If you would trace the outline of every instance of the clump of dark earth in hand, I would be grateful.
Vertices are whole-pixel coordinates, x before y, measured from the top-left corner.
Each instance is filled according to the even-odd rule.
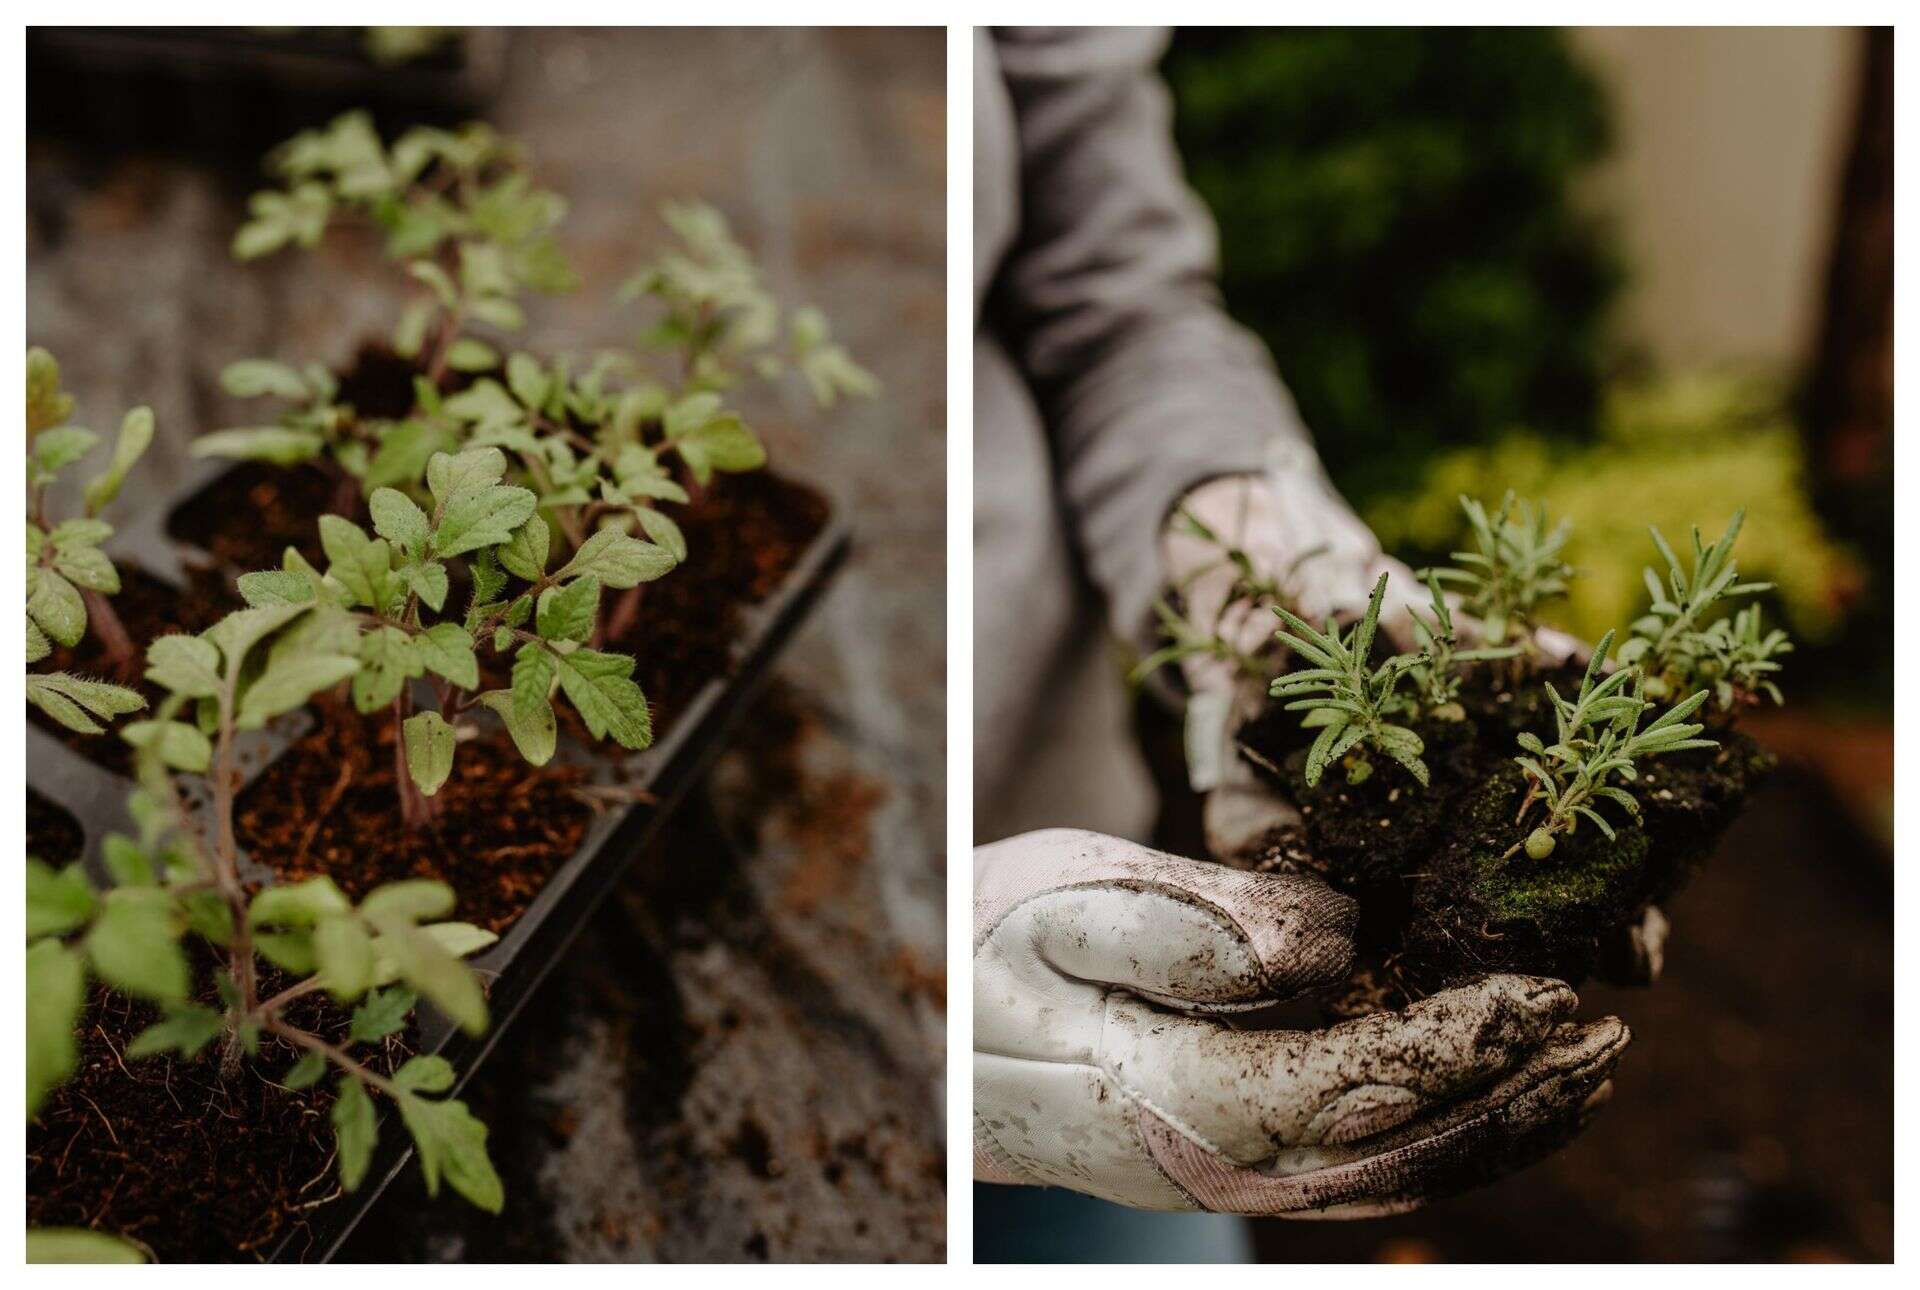
[[[1356,1013],[1394,1007],[1492,971],[1551,976],[1577,984],[1602,968],[1602,955],[1651,904],[1668,900],[1690,879],[1775,761],[1750,738],[1732,729],[1709,729],[1720,747],[1647,759],[1629,787],[1642,806],[1638,823],[1612,802],[1599,807],[1617,830],[1611,841],[1588,821],[1538,861],[1522,850],[1506,854],[1544,815],[1537,802],[1523,825],[1515,822],[1528,782],[1514,760],[1523,729],[1553,742],[1553,711],[1540,681],[1551,681],[1563,695],[1578,691],[1581,670],[1571,666],[1510,688],[1489,667],[1476,667],[1462,691],[1465,720],[1422,720],[1412,724],[1424,742],[1431,784],[1424,788],[1390,759],[1372,755],[1373,774],[1351,785],[1341,764],[1328,765],[1318,785],[1307,786],[1303,768],[1314,731],[1300,729],[1299,715],[1272,704],[1237,733],[1242,755],[1299,807],[1302,821],[1264,838],[1255,862],[1261,869],[1313,872],[1358,901],[1357,962],[1346,989],[1329,1003],[1336,1012]]]

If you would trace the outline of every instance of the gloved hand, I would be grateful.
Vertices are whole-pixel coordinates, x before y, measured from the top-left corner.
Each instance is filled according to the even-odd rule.
[[[1346,1219],[1401,1211],[1515,1169],[1566,1141],[1610,1094],[1609,1076],[1630,1036],[1619,1019],[1573,1024],[1576,997],[1563,983],[1505,975],[1432,996],[1401,1013],[1380,1013],[1319,1031],[1232,1029],[1227,1019],[1341,978],[1350,958],[1354,904],[1308,877],[1259,875],[1175,857],[1100,834],[1054,829],[975,850],[975,1177],[983,1181],[1059,1185],[1139,1208]]]
[[[1427,608],[1429,592],[1406,565],[1385,555],[1372,533],[1334,489],[1313,454],[1302,446],[1277,441],[1264,474],[1219,477],[1190,491],[1179,506],[1214,534],[1245,553],[1256,575],[1284,586],[1295,612],[1312,622],[1360,615],[1381,572],[1390,575],[1379,627],[1399,650],[1413,649],[1408,607]],[[1228,861],[1251,854],[1277,828],[1299,822],[1298,812],[1229,747],[1232,730],[1258,710],[1265,694],[1222,659],[1195,655],[1181,662],[1189,693],[1188,751],[1196,788],[1206,793],[1203,818],[1210,854]],[[1227,605],[1240,571],[1221,562],[1218,548],[1170,520],[1162,537],[1162,555],[1170,584],[1181,588],[1189,619],[1212,629],[1241,652],[1250,655],[1271,639],[1278,625],[1266,609],[1243,604]],[[1603,956],[1604,979],[1623,985],[1650,984],[1659,977],[1668,922],[1658,907],[1649,907]],[[1589,648],[1567,634],[1544,628],[1534,633],[1534,648],[1549,662],[1586,657]],[[1455,614],[1456,629],[1470,642],[1478,626],[1465,614]]]

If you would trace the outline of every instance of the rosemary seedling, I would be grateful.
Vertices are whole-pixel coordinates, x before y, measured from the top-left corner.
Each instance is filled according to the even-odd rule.
[[[158,1006],[163,1017],[125,1048],[128,1061],[172,1052],[191,1059],[217,1040],[223,1078],[235,1078],[269,1035],[301,1051],[299,1061],[269,1080],[298,1090],[334,1074],[337,1094],[331,1114],[341,1188],[354,1191],[367,1173],[378,1134],[372,1093],[391,1099],[414,1140],[430,1193],[442,1179],[483,1210],[500,1211],[504,1193],[486,1152],[486,1127],[459,1101],[442,1097],[455,1080],[451,1066],[439,1056],[415,1056],[389,1075],[378,1073],[356,1046],[378,1044],[401,1029],[421,997],[472,1034],[487,1029],[488,1012],[481,980],[459,960],[496,939],[473,925],[446,920],[456,896],[439,881],[411,880],[388,884],[353,902],[327,877],[258,889],[241,875],[234,837],[237,735],[306,703],[314,694],[360,671],[359,658],[321,648],[331,636],[317,601],[237,610],[200,636],[164,636],[148,650],[148,680],[169,692],[136,744],[139,787],[130,804],[138,835],[109,835],[103,855],[116,885],[95,891],[78,863],[60,871],[30,859],[27,874],[27,1114],[77,1067],[76,1034],[91,981]],[[323,993],[342,1013],[347,1037],[330,1039],[292,1020],[288,1005]],[[205,941],[223,961],[217,1008],[199,999],[184,936]],[[175,775],[179,771],[202,774],[211,800],[203,823]],[[262,986],[263,962],[296,979],[270,995]]]
[[[1637,779],[1636,761],[1645,757],[1718,746],[1715,740],[1696,738],[1703,726],[1685,721],[1709,697],[1704,689],[1677,703],[1644,728],[1638,726],[1641,717],[1652,704],[1645,696],[1641,672],[1630,667],[1601,675],[1614,635],[1611,631],[1597,644],[1575,698],[1568,701],[1546,682],[1556,717],[1556,738],[1550,746],[1528,731],[1517,736],[1524,755],[1514,758],[1528,780],[1528,788],[1515,819],[1522,826],[1537,804],[1544,804],[1548,815],[1502,856],[1503,861],[1523,849],[1536,861],[1551,855],[1559,835],[1573,833],[1582,819],[1590,821],[1611,841],[1616,829],[1595,809],[1603,801],[1612,801],[1636,819],[1641,810],[1629,790],[1612,781]]]
[[[27,353],[26,661],[29,667],[49,657],[55,645],[75,647],[91,626],[105,646],[111,671],[125,679],[137,669],[138,652],[107,598],[121,590],[119,573],[102,548],[114,530],[99,514],[118,494],[125,476],[150,445],[155,424],[150,409],[137,407],[125,415],[106,468],[85,486],[82,514],[57,521],[51,516],[48,490],[62,470],[84,459],[99,442],[93,431],[68,424],[75,403],[61,390],[58,363],[46,350],[35,347]],[[145,708],[145,699],[129,688],[64,672],[27,671],[27,701],[67,728],[83,733],[101,733],[103,721]]]
[[[1451,611],[1436,575],[1430,570],[1424,579],[1431,595],[1431,621],[1424,619],[1416,608],[1408,607],[1417,651],[1406,672],[1412,687],[1414,709],[1441,720],[1463,720],[1467,714],[1457,699],[1462,681],[1460,670],[1462,664],[1510,659],[1521,653],[1519,646],[1456,649],[1457,637]]]
[[[1792,648],[1783,630],[1761,635],[1757,606],[1730,625],[1713,615],[1716,606],[1734,597],[1771,590],[1771,582],[1740,582],[1732,551],[1745,517],[1743,509],[1735,513],[1719,540],[1704,545],[1697,527],[1692,531],[1693,563],[1689,570],[1656,528],[1648,529],[1668,571],[1665,582],[1651,566],[1642,572],[1651,600],[1648,612],[1630,625],[1631,637],[1620,647],[1620,662],[1637,665],[1646,673],[1648,694],[1660,699],[1704,685],[1711,687],[1722,712],[1756,700],[1759,692],[1768,692],[1779,702],[1779,691],[1767,677],[1780,669],[1776,659]]]
[[[1272,606],[1286,625],[1277,638],[1313,666],[1285,674],[1271,682],[1270,696],[1293,701],[1284,704],[1288,711],[1304,711],[1303,727],[1319,729],[1304,766],[1307,784],[1317,784],[1326,766],[1358,747],[1375,749],[1399,763],[1424,787],[1429,781],[1429,771],[1420,758],[1425,746],[1415,731],[1387,720],[1403,707],[1397,686],[1420,656],[1399,654],[1374,667],[1368,662],[1388,577],[1384,572],[1374,586],[1365,614],[1344,637],[1330,618],[1323,633],[1281,605]],[[1348,768],[1349,783],[1360,783],[1372,774],[1372,766],[1362,757]]]
[[[1479,620],[1488,645],[1498,647],[1511,640],[1523,651],[1522,658],[1530,655],[1540,605],[1565,591],[1574,570],[1559,557],[1571,530],[1567,521],[1549,529],[1545,507],[1519,501],[1508,491],[1498,512],[1490,517],[1479,500],[1462,496],[1460,500],[1478,550],[1451,552],[1451,558],[1466,568],[1441,567],[1431,572],[1444,583],[1462,593],[1464,608]]]

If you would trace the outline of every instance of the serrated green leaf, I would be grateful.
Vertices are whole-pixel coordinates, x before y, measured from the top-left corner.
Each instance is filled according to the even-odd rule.
[[[87,622],[86,609],[79,590],[66,578],[51,570],[39,568],[31,579],[26,608],[27,615],[50,639],[69,647],[76,646],[85,633]]]
[[[414,992],[403,987],[390,987],[373,990],[352,1013],[349,1030],[350,1038],[357,1042],[375,1042],[402,1029],[418,1000]]]
[[[496,555],[501,565],[514,575],[528,581],[536,581],[544,575],[549,556],[550,534],[548,526],[540,516],[535,514],[515,532],[507,543],[496,548]]]
[[[636,750],[646,747],[652,738],[650,713],[644,695],[631,678],[634,660],[626,656],[581,649],[556,660],[561,688],[596,738],[612,737],[620,746]]]
[[[273,718],[305,705],[313,696],[353,676],[357,690],[362,661],[346,655],[311,654],[274,658],[260,676],[245,690],[234,722],[239,729],[257,729]]]
[[[398,1098],[403,1120],[415,1140],[429,1196],[436,1194],[442,1174],[454,1190],[483,1211],[499,1214],[504,1204],[504,1188],[486,1152],[487,1128],[458,1100],[435,1101],[409,1094]]]
[[[660,577],[674,568],[677,562],[672,552],[661,546],[634,538],[613,528],[602,528],[589,537],[555,576],[556,581],[591,575],[604,587],[625,589]]]
[[[222,1033],[225,1022],[223,1013],[199,1004],[187,1003],[170,1006],[165,1019],[149,1027],[128,1044],[125,1056],[137,1059],[172,1051],[190,1060]]]
[[[500,482],[506,471],[506,458],[497,448],[482,448],[464,450],[457,454],[436,453],[427,464],[427,482],[435,502],[444,506],[457,499],[479,493]],[[448,399],[447,408],[451,413],[456,400]],[[493,383],[481,382],[475,388]]]
[[[220,690],[220,652],[213,643],[194,636],[168,635],[155,640],[147,649],[146,679],[176,694],[188,698],[212,697]]]
[[[425,667],[463,689],[472,690],[479,685],[479,671],[471,636],[456,623],[439,623],[415,638],[416,648]]]
[[[401,550],[414,555],[422,551],[431,530],[429,518],[409,497],[393,488],[376,488],[369,499],[369,507],[376,533]]]
[[[425,662],[413,636],[396,627],[384,626],[370,631],[360,640],[359,669],[354,675],[352,695],[356,708],[363,713],[373,712],[391,703],[400,696],[408,681],[425,673]]]
[[[162,763],[172,769],[189,773],[205,773],[210,767],[213,751],[210,739],[196,727],[179,720],[133,722],[122,728],[120,737],[137,749],[155,748]]]
[[[395,1085],[417,1094],[441,1093],[451,1089],[455,1081],[455,1073],[452,1066],[445,1058],[435,1055],[421,1055],[410,1059],[395,1072],[392,1078]]]
[[[584,642],[591,636],[598,609],[600,585],[593,576],[579,576],[564,587],[549,587],[539,598],[536,621],[538,634],[549,641],[571,641]]]
[[[493,690],[479,696],[479,701],[500,716],[521,756],[533,766],[543,766],[551,760],[557,748],[557,721],[551,704],[543,694],[538,703],[523,714],[511,690]]]
[[[537,497],[527,489],[503,485],[493,485],[456,494],[444,507],[432,538],[434,552],[442,556],[459,555],[479,548],[497,546],[510,540],[516,530],[528,521],[537,507]]]

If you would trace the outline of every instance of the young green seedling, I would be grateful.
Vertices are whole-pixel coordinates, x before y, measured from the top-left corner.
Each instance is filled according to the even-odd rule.
[[[1424,620],[1417,609],[1409,609],[1412,631],[1418,651],[1406,671],[1413,688],[1415,709],[1442,720],[1463,720],[1466,714],[1457,699],[1462,681],[1459,668],[1465,663],[1504,660],[1521,654],[1520,646],[1456,649],[1457,637],[1452,615],[1436,575],[1430,570],[1425,579],[1431,595],[1432,621]]]
[[[85,488],[82,515],[54,521],[47,492],[62,470],[85,458],[99,442],[94,432],[67,423],[75,405],[61,389],[57,361],[37,346],[27,353],[26,661],[29,667],[49,657],[55,645],[74,647],[92,626],[107,649],[110,670],[123,678],[133,675],[139,655],[107,598],[121,589],[119,573],[102,548],[114,529],[98,515],[117,495],[128,471],[146,450],[153,436],[153,413],[144,407],[127,412],[107,465]],[[145,700],[131,689],[62,672],[27,671],[27,700],[65,727],[83,733],[101,733],[100,722],[144,708]]]
[[[500,364],[497,343],[469,332],[475,324],[503,333],[524,328],[523,293],[569,291],[578,284],[552,232],[567,211],[564,198],[536,186],[520,149],[483,124],[471,124],[454,131],[419,126],[385,147],[364,111],[295,137],[269,155],[269,165],[286,187],[254,194],[250,218],[234,237],[233,254],[245,261],[288,247],[315,248],[333,223],[361,223],[382,232],[388,256],[402,264],[420,292],[404,310],[392,336],[396,351],[418,362],[425,384],[436,387],[447,373],[491,370]],[[222,431],[196,441],[197,455],[258,459],[285,465],[325,456],[356,480],[375,472],[371,486],[416,482],[432,449],[386,446],[395,424],[369,421],[352,408],[335,403],[336,385],[324,371],[253,359],[227,369],[224,384],[238,397],[270,396],[291,401],[294,407],[272,425]],[[412,462],[409,474],[390,459],[397,456]]]
[[[1330,618],[1323,633],[1280,604],[1272,607],[1288,628],[1277,633],[1278,639],[1313,666],[1285,674],[1271,682],[1270,696],[1289,700],[1285,710],[1306,712],[1301,725],[1320,730],[1309,750],[1305,767],[1306,783],[1317,784],[1326,766],[1358,747],[1375,749],[1399,763],[1424,787],[1429,781],[1429,771],[1421,759],[1425,744],[1414,731],[1387,719],[1403,708],[1404,698],[1397,693],[1399,683],[1421,656],[1408,654],[1394,656],[1375,667],[1368,662],[1388,577],[1384,572],[1376,583],[1363,618],[1344,636]],[[1361,783],[1372,774],[1372,766],[1361,757],[1348,768],[1349,783]]]
[[[628,588],[664,575],[676,564],[670,551],[608,527],[597,530],[551,571],[550,532],[531,490],[501,483],[508,463],[499,448],[483,447],[432,457],[426,469],[431,511],[396,489],[378,488],[369,500],[376,537],[340,516],[322,516],[319,535],[330,564],[323,575],[290,548],[281,571],[247,574],[238,581],[241,593],[255,608],[312,607],[303,628],[280,648],[318,660],[352,659],[352,699],[362,713],[391,708],[395,725],[396,778],[404,824],[420,828],[434,817],[434,797],[452,772],[460,717],[481,706],[500,716],[520,753],[534,765],[546,764],[556,749],[555,690],[565,695],[595,738],[611,738],[627,749],[645,748],[653,735],[647,701],[632,677],[633,657],[589,649],[603,588]],[[510,688],[481,691],[477,648],[514,655]],[[462,560],[473,597],[463,615],[445,614],[453,560]],[[412,681],[429,677],[438,702],[415,713]]]
[[[1648,529],[1668,569],[1665,585],[1652,567],[1642,571],[1651,599],[1649,612],[1631,624],[1632,637],[1620,646],[1620,662],[1638,665],[1647,676],[1647,693],[1660,699],[1703,685],[1712,687],[1722,712],[1756,700],[1762,687],[1779,702],[1778,690],[1766,677],[1780,668],[1775,659],[1792,649],[1785,633],[1777,630],[1762,637],[1757,607],[1730,626],[1723,618],[1709,621],[1710,612],[1722,601],[1771,589],[1771,582],[1740,582],[1732,551],[1744,519],[1744,510],[1735,513],[1721,537],[1710,545],[1703,544],[1698,527],[1692,530],[1693,564],[1689,571],[1657,529]]]
[[[1642,730],[1639,719],[1653,704],[1645,698],[1642,677],[1636,668],[1623,668],[1603,677],[1602,669],[1614,637],[1611,631],[1597,644],[1574,700],[1563,699],[1550,683],[1546,685],[1556,716],[1556,738],[1550,746],[1528,731],[1517,737],[1525,755],[1514,758],[1528,780],[1528,789],[1516,816],[1516,825],[1523,825],[1537,803],[1546,805],[1547,817],[1503,854],[1503,861],[1524,848],[1531,858],[1542,861],[1554,851],[1558,836],[1574,832],[1583,818],[1593,823],[1610,841],[1616,836],[1614,828],[1595,808],[1602,800],[1613,801],[1637,819],[1641,809],[1630,791],[1611,781],[1637,779],[1637,759],[1717,745],[1715,740],[1696,738],[1703,726],[1685,721],[1709,697],[1704,689],[1673,706]]]
[[[1511,639],[1521,650],[1520,658],[1530,658],[1540,604],[1563,593],[1574,570],[1559,557],[1572,527],[1566,521],[1549,530],[1545,506],[1517,502],[1513,492],[1506,493],[1498,512],[1490,517],[1480,502],[1463,496],[1460,500],[1478,550],[1452,552],[1451,558],[1466,568],[1438,568],[1430,572],[1443,583],[1462,592],[1463,607],[1479,620],[1488,645],[1499,648]]]
[[[103,856],[116,885],[95,891],[78,863],[60,871],[29,859],[27,877],[27,1114],[77,1068],[77,1028],[90,982],[157,1005],[163,1017],[126,1046],[127,1061],[173,1052],[189,1060],[218,1040],[222,1078],[234,1079],[268,1035],[301,1051],[300,1059],[270,1081],[295,1090],[337,1075],[332,1114],[341,1187],[352,1192],[366,1175],[378,1135],[372,1093],[390,1098],[416,1145],[430,1193],[442,1178],[473,1204],[498,1213],[504,1195],[485,1148],[487,1130],[460,1101],[441,1097],[455,1080],[451,1065],[437,1056],[417,1056],[385,1075],[355,1046],[376,1045],[401,1030],[420,997],[470,1033],[484,1032],[489,1016],[480,978],[459,960],[493,942],[493,933],[446,919],[456,897],[442,882],[415,880],[384,885],[353,902],[328,878],[258,888],[242,878],[235,841],[236,738],[360,671],[361,660],[341,649],[318,600],[237,610],[199,636],[164,636],[148,650],[148,680],[168,692],[152,720],[124,733],[137,749],[138,789],[129,803],[138,834],[107,837]],[[290,1018],[289,1004],[323,993],[340,1012],[345,1038],[331,1038]],[[203,940],[222,961],[216,1007],[198,990],[184,938]],[[203,775],[210,803],[204,816],[196,815],[175,772]],[[262,963],[294,979],[269,993]]]

